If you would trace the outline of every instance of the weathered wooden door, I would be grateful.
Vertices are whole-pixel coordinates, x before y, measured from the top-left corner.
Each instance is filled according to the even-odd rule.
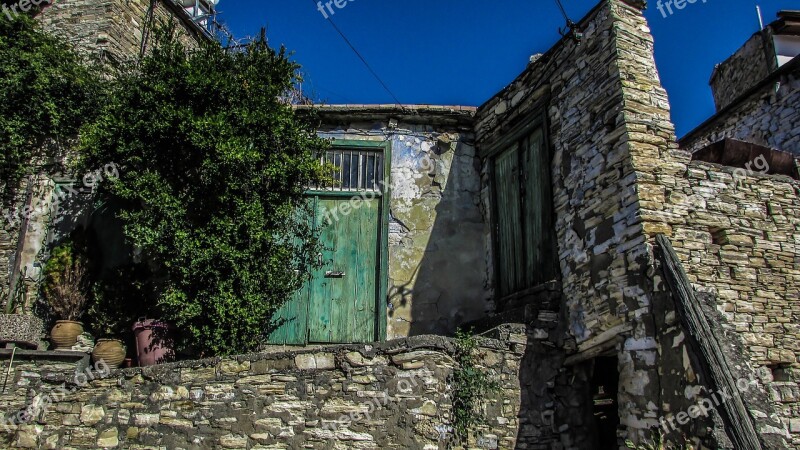
[[[323,247],[319,257],[321,267],[312,271],[309,281],[278,312],[273,322],[279,326],[270,336],[270,344],[302,345],[313,343],[358,343],[379,340],[379,310],[381,290],[381,249],[385,232],[381,218],[383,213],[383,156],[382,152],[346,149],[330,151],[326,161],[339,168],[335,187],[315,189],[309,193],[309,201],[314,212],[313,220]]]
[[[323,267],[315,272],[310,285],[308,318],[309,322],[309,343],[335,343],[368,342],[375,340],[378,263],[378,251],[380,200],[364,198],[354,200],[347,198],[331,198],[319,197],[317,203],[317,217],[329,218],[326,223],[321,223],[321,237],[324,247],[322,257]],[[349,214],[341,214],[349,208]]]
[[[549,152],[545,144],[543,128],[538,128],[513,142],[494,157],[493,178],[495,197],[495,226],[497,253],[497,283],[500,296],[505,297],[557,278],[557,253],[555,247],[556,238],[553,219]]]

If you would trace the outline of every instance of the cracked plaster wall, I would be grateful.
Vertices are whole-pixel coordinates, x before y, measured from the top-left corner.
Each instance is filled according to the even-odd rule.
[[[396,128],[390,129],[387,120],[377,119],[373,122],[359,122],[323,127],[320,135],[330,138],[390,142],[392,156],[391,167],[389,225],[389,268],[387,337],[391,339],[412,335],[453,332],[458,325],[484,317],[492,308],[486,277],[484,254],[485,225],[480,211],[478,163],[470,128],[425,124],[399,123]]]

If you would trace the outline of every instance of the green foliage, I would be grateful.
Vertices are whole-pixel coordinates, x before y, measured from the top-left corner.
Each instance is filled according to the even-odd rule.
[[[453,409],[453,424],[454,444],[466,443],[470,431],[476,427],[485,424],[485,419],[480,410],[481,401],[488,396],[498,392],[500,388],[499,382],[491,379],[485,368],[478,367],[478,358],[480,354],[477,350],[478,346],[477,339],[470,333],[458,330],[456,334],[456,348],[455,357],[458,365],[454,371],[451,381]]]
[[[153,304],[154,292],[153,274],[147,269],[146,265],[132,263],[112,270],[96,281],[92,287],[91,298],[86,312],[88,329],[95,336],[101,338],[119,338],[131,333],[131,328],[134,322],[140,318],[156,315],[156,311],[147,307]]]
[[[22,177],[29,173],[32,157],[43,154],[44,141],[51,138],[56,148],[63,146],[68,140],[75,138],[81,125],[91,118],[98,102],[101,84],[94,71],[83,64],[80,58],[67,43],[58,38],[43,32],[36,21],[23,14],[11,19],[0,13],[0,190],[6,194],[6,203],[17,188]]]
[[[184,347],[197,353],[222,355],[256,350],[270,331],[270,318],[301,284],[314,263],[319,244],[309,221],[303,197],[304,187],[319,183],[324,174],[317,157],[327,146],[310,124],[298,117],[291,106],[280,99],[295,83],[298,66],[289,60],[284,49],[274,50],[261,40],[238,52],[228,52],[215,43],[206,43],[189,52],[175,37],[174,26],[158,29],[154,49],[137,66],[122,71],[112,84],[112,94],[102,109],[99,119],[81,136],[86,168],[116,163],[120,169],[120,177],[101,186],[101,198],[121,205],[126,237],[156,269],[159,279],[157,303],[162,318],[174,322],[185,334]]]
[[[68,240],[53,249],[44,269],[43,295],[55,319],[78,321],[84,313],[89,288],[88,261],[82,246],[74,240]]]
[[[637,450],[694,450],[694,446],[686,440],[681,444],[671,443],[667,441],[665,436],[659,429],[653,435],[653,442],[646,441],[639,444],[635,444],[630,440],[626,440],[625,443],[627,448]]]
[[[12,294],[10,285],[7,289],[0,291],[0,302],[6,301],[5,302],[3,313],[7,314],[12,314],[24,312],[25,308],[26,287],[25,282],[26,278],[25,274],[27,270],[26,267],[25,271],[20,272],[19,277],[20,282],[17,283],[13,293]]]

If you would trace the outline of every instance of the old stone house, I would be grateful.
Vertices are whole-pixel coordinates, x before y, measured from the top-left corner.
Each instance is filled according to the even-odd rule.
[[[444,448],[452,422],[452,341],[442,337],[460,326],[473,326],[487,338],[481,341],[482,362],[503,388],[484,399],[485,422],[470,442],[470,448],[619,449],[627,438],[641,443],[660,430],[673,439],[688,435],[705,448],[778,449],[800,447],[800,287],[800,189],[796,156],[800,154],[800,112],[797,108],[800,14],[786,11],[715,70],[711,82],[718,111],[712,118],[678,141],[653,56],[653,43],[640,0],[602,0],[577,25],[581,33],[568,35],[543,54],[534,56],[525,71],[481,107],[384,105],[322,105],[320,133],[334,142],[326,160],[340,167],[341,186],[308,193],[330,221],[330,263],[310,285],[308,293],[290,301],[280,313],[303,325],[275,332],[272,343],[286,345],[285,352],[172,364],[152,369],[127,369],[61,397],[36,422],[9,426],[4,441],[25,447],[312,448]],[[0,407],[20,409],[35,396],[54,391],[76,367],[63,356],[22,352],[9,392],[0,397]],[[126,34],[140,29],[101,33],[129,53],[141,49]],[[338,283],[343,293],[331,301],[312,295]],[[133,20],[143,9],[114,16]],[[367,256],[347,259],[354,249]]]

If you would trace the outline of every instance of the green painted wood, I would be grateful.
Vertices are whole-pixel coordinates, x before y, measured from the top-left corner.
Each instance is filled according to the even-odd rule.
[[[557,278],[557,255],[552,203],[552,190],[550,168],[550,156],[546,144],[544,129],[539,127],[496,156],[492,173],[495,202],[496,257],[498,294],[502,297],[539,285]]]
[[[332,211],[351,201],[354,192],[332,192],[321,190],[311,190],[306,193],[314,202],[315,216],[321,239],[325,248],[322,253],[323,267],[311,273],[311,279],[276,315],[276,319],[286,319],[285,324],[270,336],[270,344],[303,345],[309,343],[355,343],[386,339],[388,272],[389,179],[391,171],[391,146],[388,142],[336,140],[334,146],[382,150],[384,155],[381,175],[386,182],[372,200],[360,202],[361,208],[354,210],[347,216],[340,215],[330,224],[321,223],[326,211]],[[325,271],[345,271],[345,279],[325,278]],[[327,217],[337,217],[330,213]]]
[[[331,342],[332,330],[332,289],[331,279],[325,277],[325,272],[333,263],[338,234],[337,230],[341,222],[341,216],[333,214],[339,204],[340,200],[318,198],[316,210],[320,232],[319,237],[323,245],[321,256],[323,263],[323,267],[315,271],[310,286],[308,319],[309,323],[308,338],[309,342],[317,342],[322,343]],[[325,216],[333,219],[328,223],[322,223]]]
[[[268,343],[278,345],[304,345],[307,343],[308,327],[308,316],[309,288],[307,281],[301,288],[297,290],[287,302],[279,308],[273,316],[271,327],[275,327],[268,338]],[[311,196],[308,200],[313,211],[316,207],[316,198]],[[305,219],[308,220],[314,220],[313,216]]]
[[[377,294],[379,290],[377,283],[379,272],[379,252],[377,231],[380,226],[380,203],[378,199],[365,202],[362,206],[362,216],[357,225],[359,237],[359,248],[356,261],[355,286],[356,294],[354,306],[355,322],[354,327],[354,338],[359,342],[370,342],[376,339],[375,319],[377,315]]]
[[[501,295],[508,295],[522,288],[524,277],[523,271],[524,265],[523,250],[521,246],[523,237],[521,221],[520,201],[519,162],[519,145],[514,145],[499,155],[495,161],[495,173],[497,212],[497,227],[499,251],[498,266],[499,287]]]
[[[359,208],[353,208],[349,214],[330,215],[334,220],[322,229],[320,236],[326,248],[323,254],[324,266],[312,282],[309,304],[309,343],[349,343],[374,341],[376,333],[376,309],[378,286],[377,274],[379,270],[377,261],[379,250],[380,199],[358,201]],[[350,199],[336,198],[319,198],[318,214],[324,214],[328,210],[342,210],[343,205],[356,205]],[[326,277],[325,272],[344,272],[343,277]]]
[[[344,272],[345,276],[341,278],[329,278],[331,297],[331,326],[329,339],[321,342],[334,343],[344,343],[352,340],[348,330],[354,326],[353,307],[355,294],[354,284],[355,276],[355,261],[357,249],[354,244],[359,238],[356,233],[357,229],[354,225],[358,219],[358,211],[354,211],[347,215],[343,215],[336,223],[336,239],[337,243],[334,249],[332,264],[327,269],[336,272]],[[347,204],[347,200],[337,200],[336,203],[340,205]]]
[[[555,278],[554,249],[555,238],[552,217],[551,183],[549,155],[544,145],[544,136],[543,129],[539,128],[523,141],[522,166],[522,180],[523,238],[525,258],[524,284],[521,288],[529,288],[546,282]]]

